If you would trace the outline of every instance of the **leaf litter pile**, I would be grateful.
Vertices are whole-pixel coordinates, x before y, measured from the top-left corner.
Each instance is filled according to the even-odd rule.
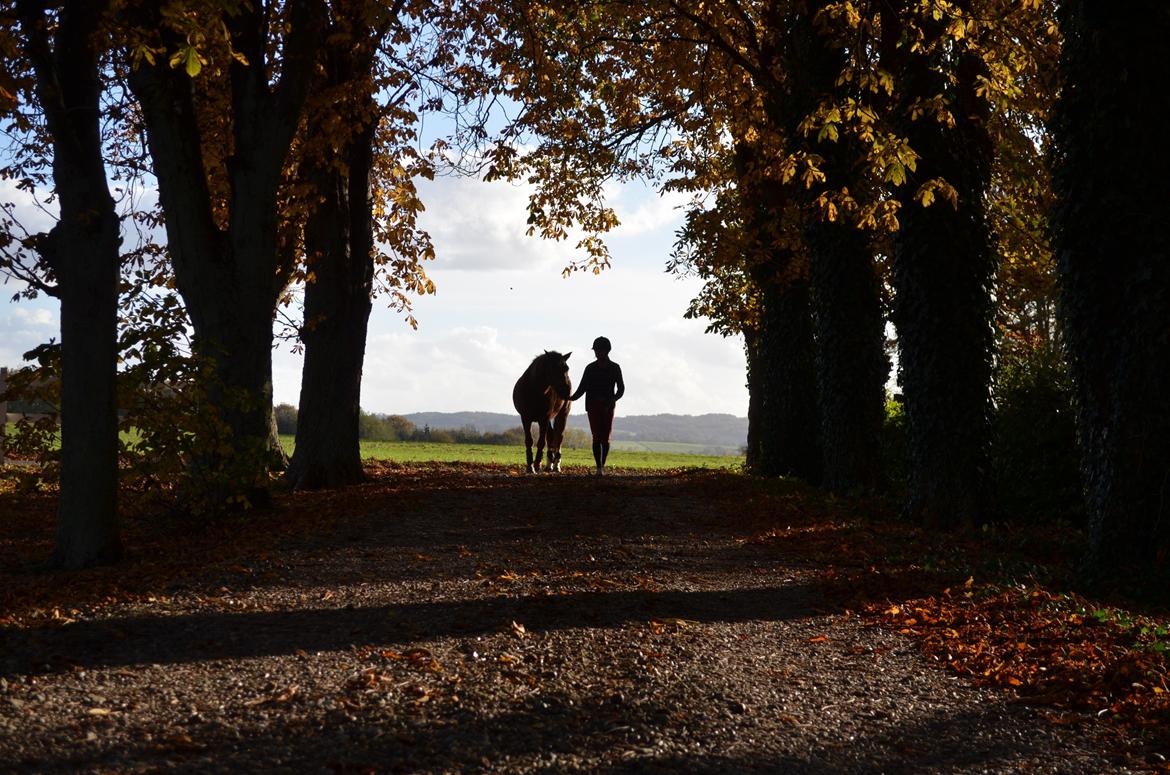
[[[342,492],[280,494],[272,508],[200,525],[167,516],[146,496],[127,495],[123,530],[129,555],[119,567],[53,574],[37,568],[52,547],[53,494],[0,490],[0,758],[9,768],[39,772],[281,769],[310,772],[508,772],[567,771],[810,772],[939,771],[1120,772],[1164,769],[1167,751],[1166,629],[1160,618],[1062,592],[1055,569],[1075,550],[1046,535],[994,530],[977,538],[931,537],[895,521],[882,503],[834,499],[787,483],[701,470],[626,472],[599,480],[577,469],[560,475],[520,475],[513,466],[373,464],[366,484]]]

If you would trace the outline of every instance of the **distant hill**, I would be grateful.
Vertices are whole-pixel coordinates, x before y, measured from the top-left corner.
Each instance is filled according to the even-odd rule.
[[[721,447],[736,451],[746,444],[747,418],[725,414],[713,413],[700,415],[686,415],[668,414],[619,416],[615,420],[613,435],[614,441],[669,442],[705,445],[711,447]],[[447,413],[427,412],[402,415],[419,428],[428,426],[434,429],[456,429],[470,426],[481,432],[498,432],[519,426],[518,415],[471,411]],[[583,409],[570,414],[569,427],[588,431],[588,421]]]

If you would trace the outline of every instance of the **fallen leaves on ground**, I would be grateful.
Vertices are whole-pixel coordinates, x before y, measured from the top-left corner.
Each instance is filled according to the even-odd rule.
[[[656,472],[685,480],[697,499],[731,499],[743,551],[776,552],[809,568],[828,612],[851,615],[914,638],[936,663],[979,684],[1001,687],[1026,702],[1050,708],[1053,723],[1070,723],[1080,712],[1123,725],[1152,726],[1170,722],[1170,630],[1154,611],[1142,615],[1068,592],[1061,579],[1076,551],[1075,540],[1040,530],[957,537],[931,535],[895,520],[881,501],[828,498],[787,481],[762,481],[727,472]],[[384,463],[370,466],[368,483],[341,491],[277,494],[274,506],[204,524],[169,516],[161,493],[129,493],[122,499],[127,560],[115,567],[54,574],[51,584],[37,565],[50,554],[56,501],[51,488],[0,490],[0,627],[61,627],[106,607],[136,601],[167,605],[168,591],[182,581],[200,605],[223,610],[240,610],[228,587],[287,572],[273,548],[333,531],[359,529],[362,520],[428,492],[468,492],[528,482],[504,466]],[[631,591],[653,595],[661,589],[648,570],[628,577],[541,564],[537,552],[530,567],[503,567],[475,561],[477,552],[458,544],[404,557],[422,575],[442,552],[467,563],[468,575],[504,594],[555,594],[578,584],[596,592]],[[360,660],[377,662],[354,672],[344,689],[352,695],[394,689],[413,705],[431,702],[440,695],[447,674],[441,661],[427,649],[383,650],[360,653]],[[646,620],[649,635],[673,637],[699,622],[662,616]],[[524,658],[507,650],[491,658],[509,680],[525,683],[536,679],[518,670]],[[243,702],[257,708],[296,701],[299,688],[291,684]],[[618,497],[642,495],[640,480],[606,482]],[[524,623],[513,621],[504,629],[518,649],[531,633]],[[639,664],[650,671],[666,657],[660,649],[639,650]],[[832,646],[828,632],[808,639],[810,649]],[[326,589],[315,600],[340,606],[340,594]],[[177,748],[192,744],[178,736],[164,742]],[[97,718],[113,711],[93,707],[88,714]],[[406,682],[400,671],[419,679]]]

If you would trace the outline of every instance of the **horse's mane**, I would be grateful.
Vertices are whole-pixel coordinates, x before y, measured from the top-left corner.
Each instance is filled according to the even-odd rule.
[[[564,360],[564,355],[556,351],[545,351],[545,352],[535,357],[530,364],[529,369],[531,369],[536,366],[538,362],[549,359]]]

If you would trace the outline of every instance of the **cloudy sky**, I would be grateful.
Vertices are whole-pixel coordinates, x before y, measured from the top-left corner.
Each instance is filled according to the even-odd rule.
[[[386,413],[475,410],[511,413],[511,386],[533,357],[546,349],[572,351],[571,373],[575,383],[592,355],[588,348],[595,336],[606,335],[613,343],[613,359],[622,365],[628,389],[617,414],[724,412],[744,416],[747,408],[742,342],[704,333],[705,323],[682,318],[700,282],[667,275],[663,269],[681,217],[681,199],[663,198],[634,185],[613,189],[611,202],[623,223],[608,239],[614,266],[600,275],[578,273],[563,279],[560,271],[572,257],[571,245],[526,237],[526,190],[520,186],[441,177],[421,190],[427,209],[422,224],[433,237],[438,258],[426,267],[438,293],[415,301],[418,330],[412,330],[399,315],[376,302],[370,323],[362,396],[365,410]],[[54,300],[8,303],[16,288],[11,282],[0,287],[0,365],[19,366],[21,353],[57,334],[58,315]],[[277,402],[298,403],[301,359],[283,345],[274,354],[274,389]]]

